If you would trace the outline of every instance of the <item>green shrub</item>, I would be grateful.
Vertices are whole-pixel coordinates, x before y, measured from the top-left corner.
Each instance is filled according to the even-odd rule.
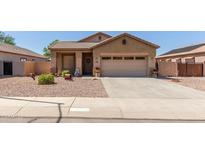
[[[43,74],[39,76],[38,79],[38,84],[41,85],[54,84],[54,75],[50,74]]]
[[[66,74],[70,74],[70,71],[68,70],[63,70],[61,74],[62,74],[62,77],[65,77]]]

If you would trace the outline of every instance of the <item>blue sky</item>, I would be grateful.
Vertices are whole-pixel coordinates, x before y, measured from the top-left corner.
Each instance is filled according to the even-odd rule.
[[[38,31],[7,31],[4,33],[9,34],[15,38],[15,42],[16,42],[18,46],[24,47],[39,53],[42,54],[42,49],[55,39],[72,41],[76,41],[83,38],[95,33],[96,32],[90,31]],[[131,34],[146,40],[154,43],[160,45],[160,47],[157,51],[158,55],[173,49],[186,46],[195,44],[205,42],[205,31],[201,32],[197,31],[193,32],[179,31],[129,31],[127,32]],[[124,32],[108,31],[110,32],[104,32],[111,35],[114,36]]]

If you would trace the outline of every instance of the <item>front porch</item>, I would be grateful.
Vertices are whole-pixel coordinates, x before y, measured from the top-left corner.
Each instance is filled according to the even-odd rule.
[[[58,73],[59,74],[64,70],[68,70],[73,74],[74,74],[76,69],[78,69],[80,73],[80,75],[93,75],[93,53],[90,51],[76,51],[74,52],[54,52],[56,53],[52,55],[56,58],[52,58],[52,72]]]

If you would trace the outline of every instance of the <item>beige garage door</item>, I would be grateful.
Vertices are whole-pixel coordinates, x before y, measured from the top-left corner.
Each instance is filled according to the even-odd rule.
[[[101,60],[101,66],[102,76],[119,77],[142,77],[147,75],[147,61],[145,57],[108,57],[102,57]]]

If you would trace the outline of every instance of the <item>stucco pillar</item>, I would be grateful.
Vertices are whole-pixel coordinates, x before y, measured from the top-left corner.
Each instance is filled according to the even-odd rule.
[[[56,61],[57,65],[57,71],[59,75],[62,71],[62,53],[57,53],[57,58],[56,59],[57,63]]]
[[[93,68],[97,68],[96,67],[100,68],[100,56],[97,52],[93,52]]]
[[[149,57],[147,57],[147,61],[148,65],[147,63],[148,67],[147,74],[149,76],[151,76],[152,71],[155,69],[155,64],[154,57],[147,56]]]
[[[101,64],[100,54],[97,52],[93,52],[93,70],[96,68],[100,68]],[[93,74],[95,77],[94,71]]]
[[[56,73],[57,71],[57,67],[56,69],[57,63],[57,55],[55,51],[52,51],[51,54],[51,71],[52,73]]]
[[[82,74],[82,52],[81,51],[77,51],[75,55],[75,58],[76,64],[75,68],[79,69],[80,73],[81,76]]]

